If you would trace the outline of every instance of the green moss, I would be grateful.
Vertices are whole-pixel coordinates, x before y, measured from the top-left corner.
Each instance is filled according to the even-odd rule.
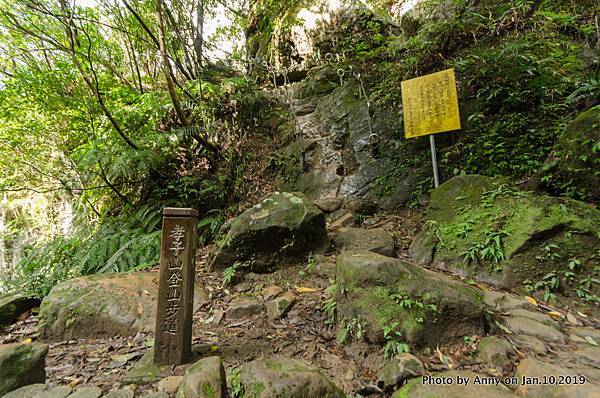
[[[422,384],[422,378],[421,377],[408,380],[404,386],[399,390],[398,390],[393,394],[392,398],[410,398],[410,394],[412,389],[415,385],[419,385]]]
[[[202,384],[201,389],[205,397],[210,398],[217,398],[216,390],[215,390],[214,386],[210,383],[207,382]]]
[[[561,199],[524,192],[502,182],[479,176],[463,176],[451,179],[434,192],[432,203],[428,211],[431,227],[438,239],[433,263],[443,263],[451,269],[511,288],[521,289],[533,286],[545,276],[554,273],[559,277],[568,276],[574,290],[578,289],[576,285],[583,275],[594,275],[595,252],[588,249],[599,244],[600,211],[587,204],[569,199]],[[493,251],[499,249],[501,253],[495,255],[494,260],[482,256],[483,250],[490,242],[494,243]],[[573,257],[583,265],[574,270],[568,270],[567,265]],[[499,236],[499,242],[490,241],[493,236]],[[520,284],[528,279],[528,287]],[[471,180],[474,188],[468,188]],[[480,196],[471,198],[471,194]]]
[[[267,369],[273,370],[278,372],[283,371],[283,366],[281,362],[279,361],[278,361],[267,359],[265,362]]]
[[[245,393],[244,397],[247,398],[258,398],[265,389],[265,388],[264,384],[260,383],[253,383],[245,389]]]
[[[429,298],[423,299],[423,296],[416,296],[405,295],[405,290],[400,290],[394,291],[385,287],[377,287],[370,289],[363,289],[358,300],[358,307],[362,309],[363,313],[367,313],[371,312],[376,325],[380,330],[392,324],[396,321],[400,322],[400,331],[404,334],[412,334],[417,330],[424,327],[428,324],[435,323],[437,311],[434,307],[428,307],[431,303]],[[410,304],[402,305],[399,299],[400,295],[404,295],[405,301]]]

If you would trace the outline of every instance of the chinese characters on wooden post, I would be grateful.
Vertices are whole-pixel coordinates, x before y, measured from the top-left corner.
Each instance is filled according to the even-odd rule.
[[[194,286],[195,265],[194,261],[195,251],[197,211],[193,209],[177,208],[164,208],[163,213],[158,300],[156,320],[154,354],[154,362],[158,365],[166,365],[181,364],[191,360],[191,344]]]

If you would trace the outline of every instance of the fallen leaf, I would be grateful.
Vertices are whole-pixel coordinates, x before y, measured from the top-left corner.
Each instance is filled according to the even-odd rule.
[[[547,314],[553,317],[562,318],[563,316],[564,315],[559,312],[555,311],[549,311]]]
[[[28,344],[32,343],[32,339],[31,338],[27,338],[21,342],[24,344]]]
[[[590,336],[586,336],[585,338],[586,342],[587,342],[591,345],[596,346],[598,346],[598,343]]]
[[[567,321],[573,325],[580,326],[582,325],[582,323],[578,321],[576,317],[570,313],[567,313],[566,317]]]
[[[74,388],[76,386],[81,383],[82,379],[81,378],[77,378],[73,380],[68,384],[69,387]]]
[[[497,326],[503,331],[508,334],[514,334],[508,328],[497,321],[495,321],[496,326]]]
[[[224,316],[224,311],[220,310],[217,310],[214,314],[213,323],[217,324],[218,325],[221,321]]]
[[[524,296],[525,299],[531,304],[537,307],[538,305],[536,300],[532,297],[528,296]]]
[[[143,307],[141,303],[138,303],[138,316],[140,316],[141,317],[144,311]]]
[[[444,361],[444,357],[438,346],[437,348],[436,346],[436,352],[438,355],[438,357],[441,363],[442,363],[446,362]]]
[[[318,291],[319,289],[307,287],[296,287],[296,291],[299,293],[310,293]]]
[[[587,318],[588,316],[578,311],[577,314],[584,318]]]
[[[489,288],[487,286],[477,283],[476,285],[480,290],[485,291],[489,291]]]
[[[139,357],[142,356],[143,352],[134,352],[130,353],[117,355],[113,355],[111,358],[112,360],[107,366],[107,368],[111,369],[124,366],[130,361]]]

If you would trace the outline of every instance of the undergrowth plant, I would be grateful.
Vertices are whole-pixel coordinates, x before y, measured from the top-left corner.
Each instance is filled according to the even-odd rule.
[[[529,177],[543,165],[566,124],[581,110],[598,102],[598,72],[597,21],[592,2],[551,1],[479,2],[435,0],[424,2],[418,20],[413,21],[408,13],[400,24],[390,23],[393,17],[358,9],[349,19],[342,16],[319,46],[321,53],[336,51],[345,55],[347,63],[366,70],[365,81],[372,102],[379,108],[397,111],[402,105],[400,86],[402,81],[448,68],[455,68],[462,116],[462,131],[440,136],[439,151],[441,174],[446,178],[464,173],[507,177],[518,179]],[[412,152],[404,149],[407,144],[402,143],[398,156],[383,154],[390,162],[389,172],[376,178],[375,193],[383,197],[391,196],[406,170],[419,171],[418,193],[409,202],[416,206],[419,194],[432,188],[428,170],[429,160],[426,151]],[[400,122],[396,139],[401,141],[405,134]],[[581,197],[580,193],[561,189],[571,196]],[[334,43],[332,37],[343,38]]]
[[[22,259],[15,265],[12,275],[4,282],[5,290],[13,290],[37,297],[43,298],[54,285],[64,280],[83,275],[110,272],[122,272],[147,268],[158,263],[160,247],[160,210],[152,206],[144,206],[129,216],[110,220],[102,224],[95,230],[81,229],[69,237],[58,236],[47,241],[37,243],[26,248]]]
[[[343,320],[340,325],[337,336],[336,340],[339,344],[343,344],[351,339],[360,340],[364,340],[364,330],[363,321],[358,318],[353,318],[349,320]]]
[[[395,322],[390,325],[384,326],[383,331],[385,342],[383,349],[384,358],[389,359],[404,353],[410,353],[410,346],[402,341],[402,334],[396,330],[400,324],[399,322]]]

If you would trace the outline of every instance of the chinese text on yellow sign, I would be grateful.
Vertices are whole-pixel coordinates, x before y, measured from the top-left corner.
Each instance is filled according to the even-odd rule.
[[[454,70],[450,69],[402,82],[402,96],[405,132],[406,138],[410,138],[461,129]]]

